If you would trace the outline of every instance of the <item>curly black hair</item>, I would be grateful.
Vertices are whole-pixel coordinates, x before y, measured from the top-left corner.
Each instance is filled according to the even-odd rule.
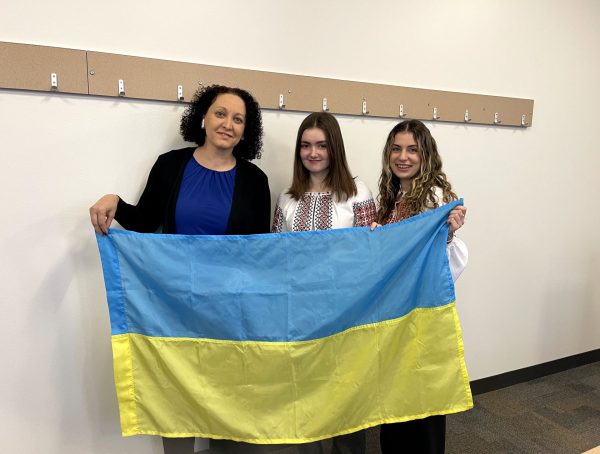
[[[235,88],[219,85],[211,85],[206,87],[201,87],[195,94],[190,104],[186,109],[182,117],[180,125],[180,133],[185,141],[193,142],[200,146],[204,144],[206,135],[205,129],[201,128],[202,119],[218,95],[227,93],[236,95],[243,100],[246,110],[246,117],[244,133],[244,138],[233,148],[233,155],[237,158],[248,160],[260,159],[261,155],[263,131],[261,113],[259,105],[249,92],[239,88]]]

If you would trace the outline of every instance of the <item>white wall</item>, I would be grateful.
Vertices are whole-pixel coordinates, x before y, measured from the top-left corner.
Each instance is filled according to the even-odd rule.
[[[283,2],[274,0],[215,2],[200,1],[46,2],[0,0],[0,40],[93,50],[254,69],[535,99],[534,126],[528,130],[438,123],[430,126],[441,148],[447,173],[468,206],[468,223],[460,233],[470,246],[471,260],[457,287],[469,371],[476,379],[600,348],[600,252],[598,203],[593,182],[600,166],[596,135],[600,72],[600,4],[596,0],[462,1]],[[0,267],[3,320],[0,341],[3,362],[0,389],[1,452],[92,453],[161,453],[160,441],[151,437],[121,438],[112,375],[109,328],[99,260],[87,213],[88,206],[105,192],[117,192],[134,201],[157,154],[183,144],[177,134],[180,105],[0,90],[0,185],[2,220],[0,227]],[[382,144],[393,120],[341,117],[351,168],[375,191]],[[269,173],[273,198],[289,182],[293,141],[303,114],[265,112],[266,147],[260,165]]]

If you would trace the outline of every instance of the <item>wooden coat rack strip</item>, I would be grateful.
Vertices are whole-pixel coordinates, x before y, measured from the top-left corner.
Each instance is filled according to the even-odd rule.
[[[393,118],[410,118],[448,122],[502,126],[531,126],[534,100],[414,88],[224,67],[88,51],[23,44],[0,42],[0,88],[82,94],[88,95],[177,102],[189,101],[198,87],[216,83],[248,89],[256,97],[262,108],[308,112],[326,110],[335,114]]]

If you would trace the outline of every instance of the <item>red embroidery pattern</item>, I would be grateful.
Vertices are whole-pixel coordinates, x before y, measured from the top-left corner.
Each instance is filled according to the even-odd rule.
[[[283,213],[280,207],[277,204],[274,214],[273,222],[271,232],[275,233],[283,231],[284,221]]]
[[[365,201],[359,202],[353,204],[354,220],[354,227],[370,226],[371,223],[375,221],[376,217],[376,208],[373,198]]]
[[[292,231],[328,230],[332,228],[332,219],[333,207],[331,194],[327,193],[305,193],[298,203],[294,216]]]
[[[395,202],[394,208],[386,220],[384,224],[389,224],[399,222],[407,218],[408,217],[406,211],[404,200],[401,198]]]

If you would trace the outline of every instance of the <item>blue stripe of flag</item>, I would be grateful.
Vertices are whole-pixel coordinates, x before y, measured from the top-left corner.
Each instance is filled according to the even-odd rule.
[[[447,230],[446,220],[451,209],[463,201],[459,200],[399,223],[379,228],[372,232],[367,228],[358,228],[311,232],[237,236],[199,236],[144,234],[112,229],[107,236],[97,236],[101,256],[110,311],[112,334],[135,333],[151,336],[203,338],[245,341],[301,341],[322,338],[353,327],[401,317],[414,309],[441,306],[454,301],[454,290],[445,249]]]

